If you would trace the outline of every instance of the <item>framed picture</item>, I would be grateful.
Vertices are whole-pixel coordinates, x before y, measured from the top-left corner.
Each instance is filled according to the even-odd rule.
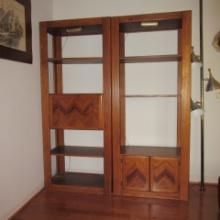
[[[28,63],[32,63],[32,41],[31,18],[31,0],[0,0],[0,58],[8,59]]]
[[[220,30],[215,36],[212,43],[213,47],[219,52],[220,52]]]

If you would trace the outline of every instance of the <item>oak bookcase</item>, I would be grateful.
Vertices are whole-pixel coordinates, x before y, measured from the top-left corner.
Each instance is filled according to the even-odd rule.
[[[73,191],[111,194],[123,196],[132,196],[188,200],[189,160],[190,116],[191,74],[191,11],[186,11],[105,18],[94,18],[41,22],[40,26],[42,97],[43,125],[44,153],[45,184],[47,188],[59,189]],[[127,143],[126,125],[127,117],[126,103],[128,99],[157,100],[162,99],[166,100],[174,99],[176,103],[176,146],[153,146],[148,144],[139,146]],[[175,94],[160,93],[156,94],[126,93],[126,64],[134,64],[146,63],[177,63],[177,90]],[[70,65],[79,64],[84,65],[98,63],[103,65],[103,94],[63,94],[62,64]],[[170,30],[177,31],[177,53],[165,54],[126,55],[126,35],[132,33],[162,33]],[[62,51],[61,38],[69,36],[95,35],[94,34],[102,35],[103,57],[62,57]],[[64,129],[95,130],[104,130],[104,148],[94,147],[64,146]],[[78,173],[65,172],[64,156],[97,157],[104,157],[104,174]],[[49,73],[48,66],[51,62],[54,67],[54,79],[55,92],[51,94],[49,90]],[[57,173],[52,176],[51,165],[51,155],[57,156]],[[48,57],[48,35],[52,35],[53,47],[53,57]],[[52,146],[50,141],[51,129],[56,129],[56,146]],[[164,67],[164,74],[168,74]]]
[[[112,181],[111,124],[111,69],[110,42],[110,20],[107,18],[95,18],[93,19],[81,19],[58,21],[46,21],[40,23],[41,66],[42,103],[43,121],[44,157],[45,185],[49,188],[81,192],[92,192],[109,194],[112,190]],[[62,65],[73,65],[78,64],[82,65],[93,64],[102,64],[103,84],[103,92],[99,94],[75,93],[67,94],[63,92],[63,70]],[[64,57],[62,54],[62,37],[86,36],[84,35],[102,35],[102,56],[98,57]],[[66,146],[64,142],[64,130],[103,130],[104,147],[78,146]],[[76,172],[67,172],[65,168],[65,156],[100,158],[104,158],[104,174]],[[54,92],[50,94],[49,88],[51,77],[49,77],[49,63],[53,63]],[[52,38],[53,56],[51,57],[48,56],[49,40],[48,34]],[[56,155],[56,173],[52,176],[52,163],[51,156]],[[51,141],[51,129],[55,129],[56,137],[56,146],[52,146]]]
[[[191,45],[191,14],[188,10],[184,12],[180,12],[119,17],[113,18],[111,22],[112,26],[111,41],[113,46],[112,49],[112,87],[113,95],[112,99],[113,123],[113,153],[114,193],[117,195],[122,195],[163,198],[168,198],[184,200],[188,200],[189,162],[190,109],[191,63],[190,51]],[[143,146],[138,146],[127,143],[126,126],[127,117],[126,110],[128,99],[145,100],[147,103],[150,99],[157,103],[159,99],[165,102],[171,99],[176,99],[177,118],[176,123],[177,130],[175,146],[153,146],[149,145]],[[126,94],[126,64],[135,63],[166,63],[171,62],[176,63],[177,67],[177,92],[174,94]],[[126,55],[126,34],[131,33],[136,34],[154,32],[163,36],[163,31],[177,30],[177,50],[176,54],[149,54],[138,56]],[[169,77],[169,72],[164,68],[163,73]],[[135,69],[134,76],[139,77]],[[166,44],[166,38],[161,41]],[[151,73],[146,69],[146,75]],[[148,113],[148,109],[146,109],[146,116]],[[169,123],[166,128],[169,129]],[[154,47],[158,47],[155,43]]]

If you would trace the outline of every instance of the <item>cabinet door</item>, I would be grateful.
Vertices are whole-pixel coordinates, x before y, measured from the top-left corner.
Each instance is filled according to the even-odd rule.
[[[122,160],[122,174],[123,182],[122,182],[124,191],[125,190],[129,190],[148,191],[149,189],[149,158],[145,157],[140,157],[124,156]]]
[[[178,192],[179,184],[179,167],[178,158],[165,158],[153,157],[151,160],[151,191],[154,192]]]

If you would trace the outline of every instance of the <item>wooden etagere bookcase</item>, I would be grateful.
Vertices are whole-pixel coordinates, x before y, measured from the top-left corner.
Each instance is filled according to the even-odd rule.
[[[184,200],[188,200],[189,162],[190,111],[191,76],[191,11],[178,12],[104,18],[78,19],[70,20],[42,22],[40,26],[41,30],[41,68],[44,150],[45,183],[46,187],[73,191],[90,192],[130,196],[165,198]],[[139,99],[176,98],[177,118],[177,142],[175,147],[163,146],[143,146],[129,145],[126,141],[126,99]],[[177,94],[126,94],[126,63],[155,63],[177,62]],[[79,64],[84,65],[102,63],[103,67],[103,94],[64,94],[62,82],[62,64],[70,65]],[[163,54],[155,55],[147,54],[143,56],[126,56],[125,49],[125,34],[130,33],[158,32],[176,30],[178,34],[177,45],[178,50],[176,54]],[[94,35],[101,34],[103,43],[103,57],[62,57],[61,38],[69,36]],[[72,146],[64,146],[64,129],[95,130],[104,130],[104,148]],[[104,157],[104,175],[96,174],[74,173],[65,172],[64,156],[97,157]],[[49,94],[49,62],[54,65],[54,84],[55,90],[54,94]],[[51,165],[51,155],[57,156],[57,173],[52,176]],[[53,45],[53,57],[48,57],[48,35],[52,35]],[[51,129],[56,129],[56,147],[52,146],[50,142]]]
[[[176,12],[174,13],[156,14],[133,16],[118,17],[112,19],[112,46],[112,64],[113,100],[112,104],[113,118],[113,155],[114,161],[113,165],[114,179],[114,193],[118,195],[122,195],[163,198],[168,198],[184,200],[188,199],[189,161],[189,141],[190,119],[190,92],[191,80],[190,70],[191,62],[190,54],[191,42],[191,12]],[[147,103],[149,99],[163,99],[176,98],[177,107],[177,142],[175,147],[163,146],[135,146],[126,144],[126,99],[145,99]],[[126,70],[125,65],[128,63],[151,63],[154,62],[162,63],[171,62],[177,62],[178,69],[177,78],[177,94],[126,94]],[[127,33],[133,33],[154,32],[159,31],[162,36],[164,31],[169,30],[176,30],[178,33],[177,46],[178,50],[176,54],[166,54],[139,56],[126,56],[125,51],[125,42]],[[164,74],[168,74],[165,68],[164,69]],[[162,41],[166,44],[166,38]],[[145,113],[148,114],[148,108]],[[166,128],[169,129],[169,124]]]
[[[110,20],[107,18],[96,18],[92,19],[85,19],[58,21],[41,22],[40,27],[41,59],[42,100],[43,122],[44,154],[45,183],[46,187],[55,189],[63,189],[72,191],[83,192],[104,193],[109,194],[112,190],[112,173],[111,164],[112,166],[111,151],[111,69],[110,42]],[[103,93],[99,94],[74,93],[70,94],[63,93],[63,79],[62,64],[70,65],[81,64],[81,65],[94,64],[102,64],[103,68]],[[103,52],[101,57],[62,57],[62,37],[86,36],[84,35],[101,35]],[[104,134],[104,147],[78,146],[65,146],[64,139],[64,129],[73,130],[102,130]],[[73,172],[66,172],[65,165],[65,156],[83,157],[104,158],[104,174],[97,174]],[[48,57],[49,39],[48,34],[52,37],[53,57]],[[55,129],[56,141],[56,146],[51,146],[51,129]],[[52,175],[52,156],[56,156],[56,174]],[[52,93],[48,92],[51,78],[54,79],[53,85],[56,90]],[[49,77],[49,63],[53,63],[53,77]]]

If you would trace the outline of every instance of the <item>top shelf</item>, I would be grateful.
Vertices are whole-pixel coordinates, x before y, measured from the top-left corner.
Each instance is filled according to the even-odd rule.
[[[151,20],[136,22],[131,22],[121,23],[120,26],[120,32],[128,33],[137,32],[158,31],[167,30],[176,30],[181,28],[182,27],[182,23],[181,19],[171,19],[161,20],[157,20],[153,19],[155,20]],[[145,25],[147,26],[141,25],[143,23],[149,23],[156,22],[156,25]]]
[[[125,23],[121,23],[120,26],[120,32],[126,33],[139,32],[157,31],[170,30],[177,30],[181,28],[182,27],[182,23],[181,19],[175,18],[177,19],[154,20],[156,19],[144,21],[146,20],[135,22],[131,21]],[[69,36],[90,35],[94,35],[101,34],[103,33],[103,29],[102,24],[92,24],[86,25],[79,22],[78,23],[76,22],[72,23],[72,21],[61,21],[62,25],[61,26],[60,22],[54,21],[58,23],[56,24],[58,25],[51,25],[50,21],[48,24],[49,25],[48,32],[49,33],[55,36]],[[147,26],[141,25],[142,22],[147,23],[157,22],[156,23],[158,24],[154,26],[153,25],[149,25]]]
[[[72,36],[89,35],[93,35],[102,34],[103,29],[101,24],[93,25],[83,25],[77,24],[79,25],[72,25],[74,26],[68,25],[68,26],[63,28],[57,27],[52,27],[48,28],[48,33],[49,33],[55,36]]]
[[[48,58],[48,62],[50,62],[56,64],[99,64],[103,63],[103,58],[101,57],[77,57],[73,58],[60,58],[62,59],[54,58]]]
[[[152,62],[168,62],[177,61],[181,61],[181,56],[179,55],[172,54],[170,55],[161,55],[145,56],[138,56],[122,57],[120,58],[120,62],[123,63],[135,63]]]

